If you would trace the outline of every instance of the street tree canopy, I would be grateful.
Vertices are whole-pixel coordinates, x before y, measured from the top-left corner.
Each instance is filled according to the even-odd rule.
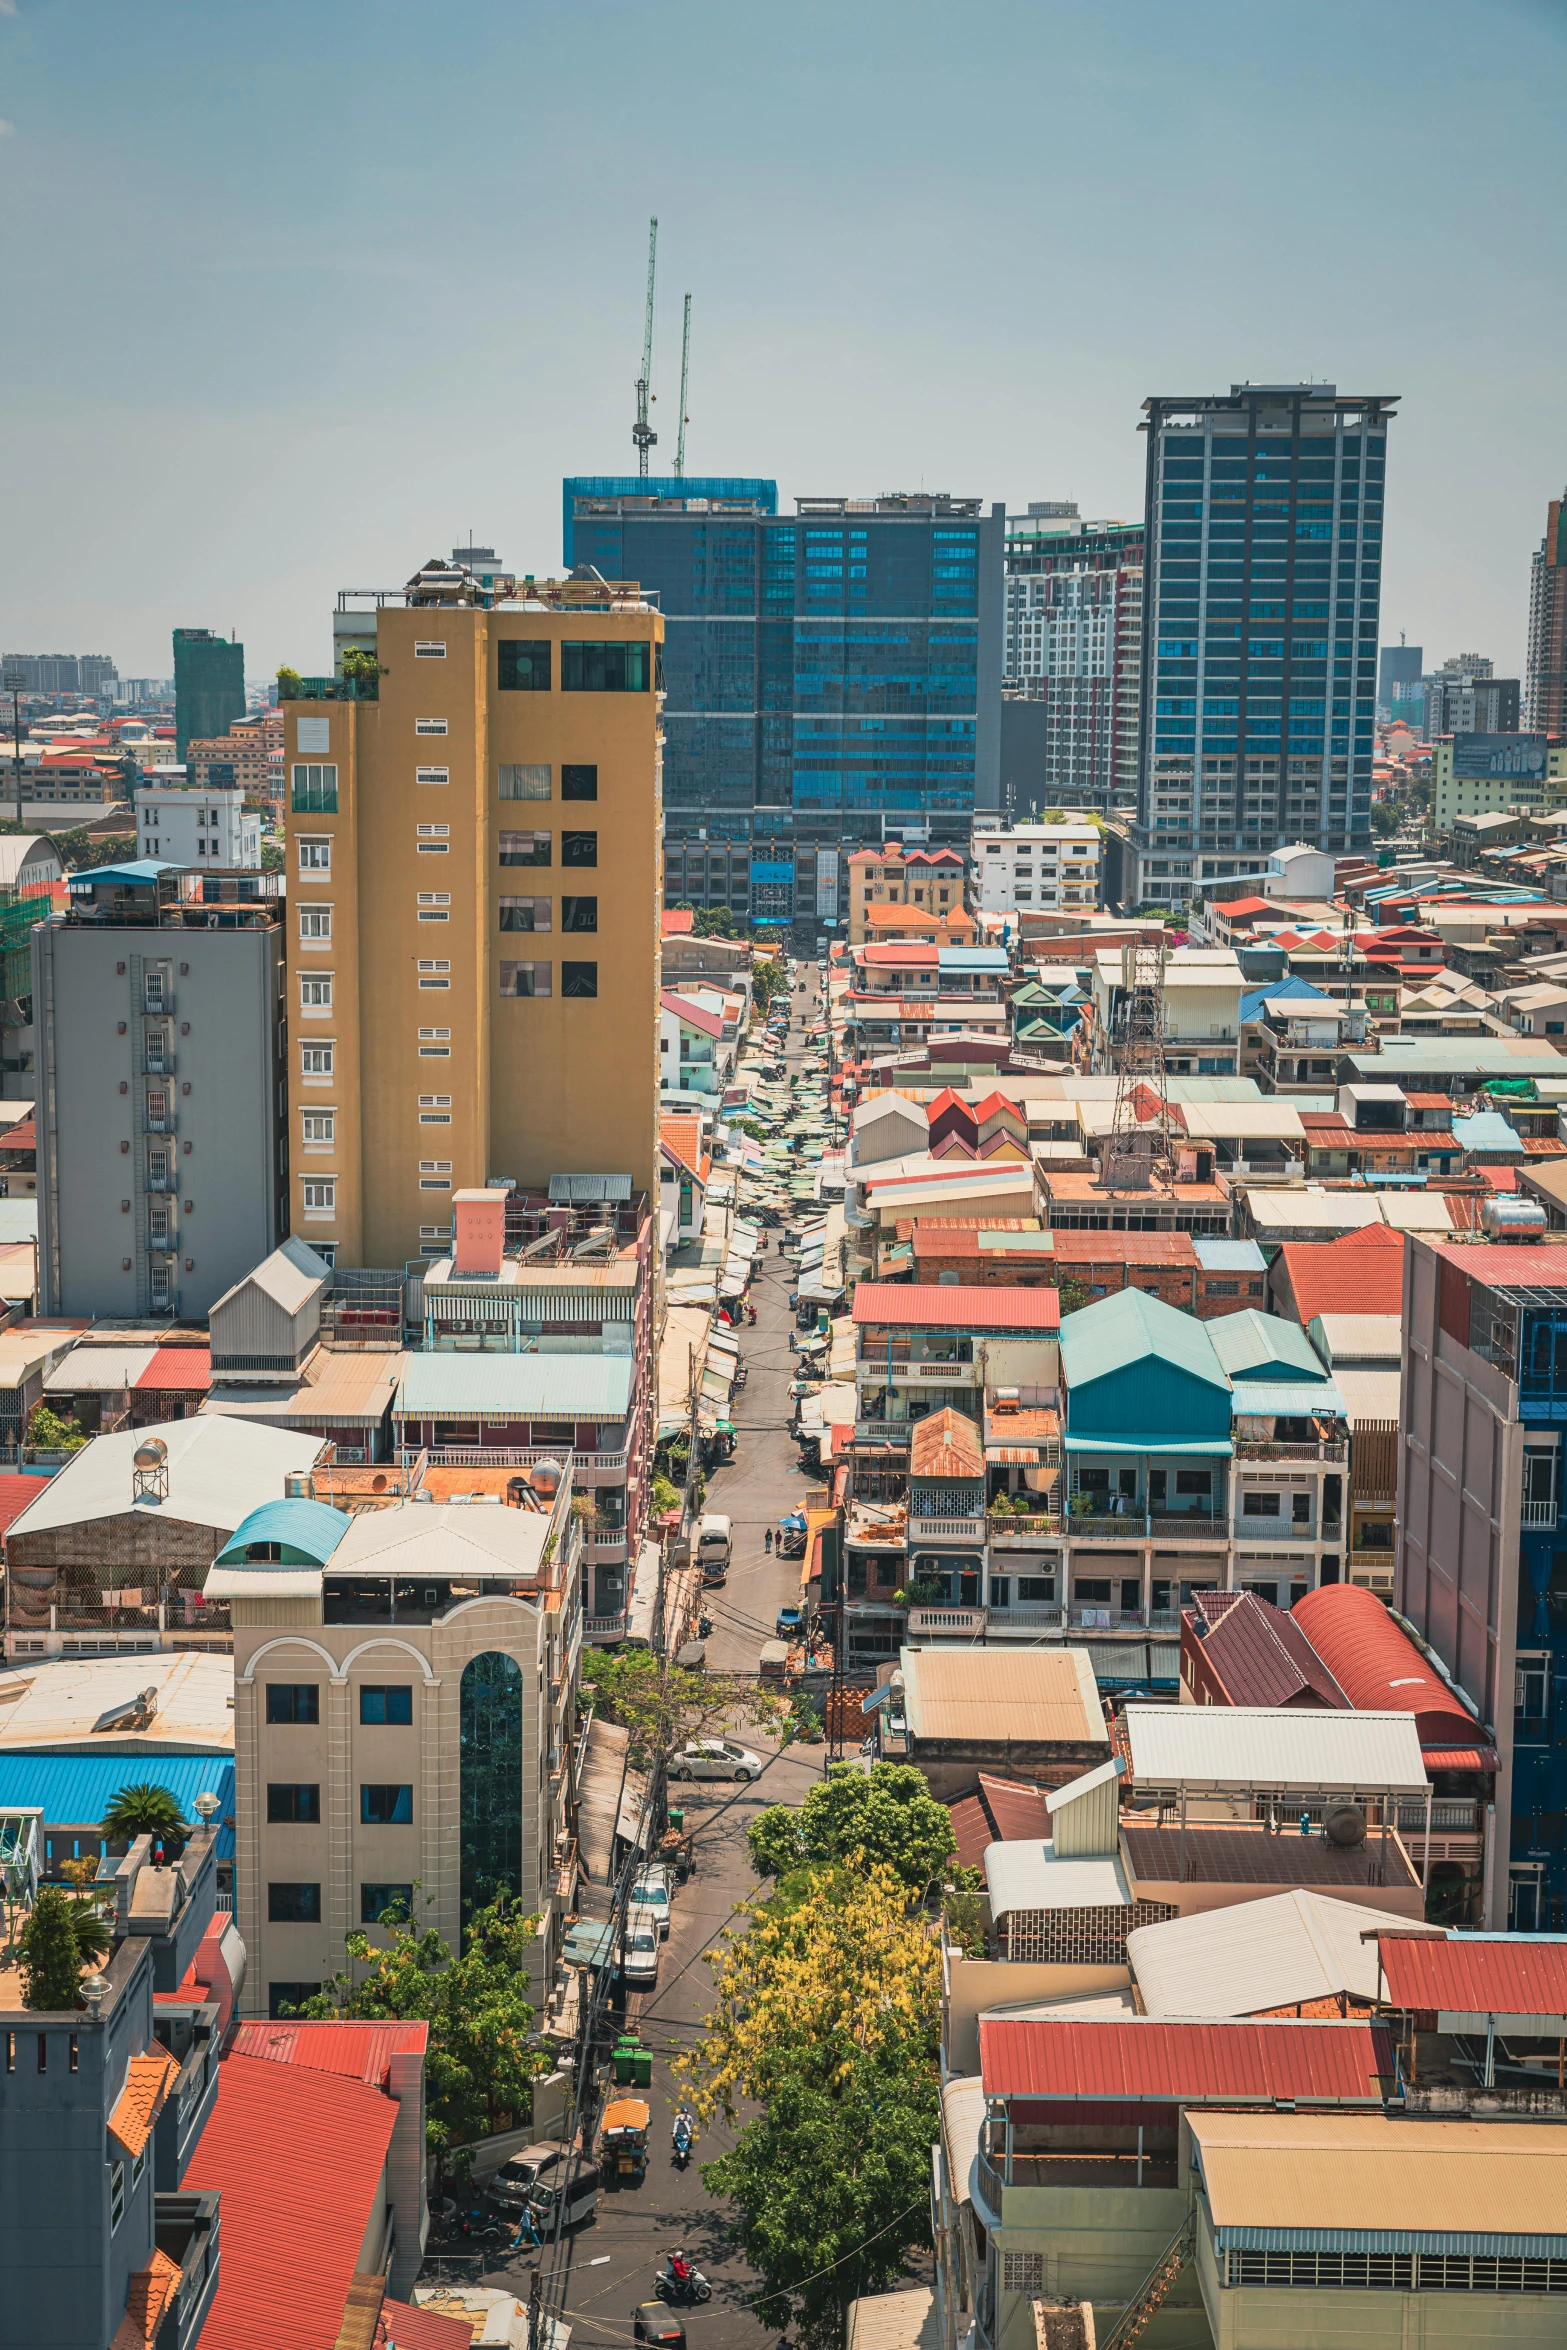
[[[760,1813],[747,1834],[752,1863],[760,1875],[782,1879],[801,1867],[862,1857],[866,1865],[889,1867],[908,1890],[922,1893],[939,1879],[956,1848],[948,1809],[932,1797],[921,1771],[908,1765],[878,1761],[867,1775],[849,1761],[833,1765],[828,1779],[813,1786],[799,1809],[777,1804]]]

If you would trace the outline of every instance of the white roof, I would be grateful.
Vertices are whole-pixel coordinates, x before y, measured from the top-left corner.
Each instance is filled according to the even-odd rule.
[[[234,1744],[234,1659],[228,1654],[193,1651],[174,1654],[140,1654],[88,1659],[55,1659],[0,1673],[0,1754],[80,1747],[109,1754],[137,1751],[196,1752],[232,1751]],[[156,1708],[145,1730],[95,1730],[94,1724],[151,1688],[157,1691]]]
[[[990,1844],[986,1849],[983,1860],[992,1917],[998,1921],[1008,1913],[1083,1908],[1129,1907],[1131,1895],[1118,1857],[1057,1860],[1052,1843],[1030,1839]]]
[[[117,1391],[132,1388],[152,1363],[158,1350],[153,1346],[77,1345],[44,1375],[45,1392]]]
[[[1370,1422],[1397,1422],[1400,1416],[1401,1372],[1397,1366],[1357,1364],[1335,1365],[1334,1380],[1344,1407],[1344,1415],[1352,1428]]]
[[[1260,1233],[1302,1231],[1336,1232],[1357,1229],[1383,1221],[1380,1195],[1320,1192],[1307,1189],[1244,1185],[1240,1187],[1252,1220]]]
[[[1181,1115],[1188,1136],[1194,1139],[1243,1137],[1304,1139],[1305,1131],[1297,1108],[1287,1101],[1266,1099],[1259,1101],[1218,1101],[1182,1104]]]
[[[126,1430],[97,1438],[76,1453],[7,1529],[7,1539],[129,1513],[204,1525],[229,1534],[261,1503],[283,1497],[285,1475],[311,1469],[322,1449],[321,1437],[278,1431],[235,1419],[198,1416],[141,1430]],[[168,1496],[138,1499],[133,1490],[133,1456],[138,1446],[155,1435],[167,1447]]]
[[[1452,1218],[1445,1197],[1439,1192],[1404,1191],[1378,1194],[1385,1223],[1395,1229],[1446,1232],[1453,1230]]]
[[[1128,1705],[1124,1716],[1131,1757],[1130,1777],[1139,1787],[1231,1790],[1282,1789],[1321,1792],[1425,1792],[1428,1784],[1413,1715],[1405,1713],[1308,1709]]]
[[[1346,1313],[1318,1316],[1311,1327],[1314,1336],[1320,1333],[1319,1351],[1334,1370],[1353,1365],[1399,1365],[1402,1358],[1402,1323],[1398,1315]]]
[[[53,843],[46,835],[37,833],[0,835],[0,886],[14,886],[22,867],[39,852],[35,860],[38,865],[52,865],[57,873],[63,869]],[[40,907],[40,919],[48,908]]]
[[[411,1576],[526,1577],[537,1575],[551,1521],[550,1513],[500,1506],[408,1502],[357,1514],[331,1559],[328,1572],[381,1571]]]
[[[1137,1929],[1128,1936],[1127,1951],[1145,2014],[1150,2016],[1241,2017],[1345,1993],[1372,2002],[1379,1996],[1377,1945],[1361,1938],[1379,1929],[1407,1931],[1409,1920],[1300,1888],[1227,1908],[1213,1909]]]
[[[956,2196],[961,2201],[970,2200],[970,2180],[978,2151],[981,2128],[985,2117],[985,2100],[982,2076],[952,2077],[942,2091],[942,2134],[950,2176]]]

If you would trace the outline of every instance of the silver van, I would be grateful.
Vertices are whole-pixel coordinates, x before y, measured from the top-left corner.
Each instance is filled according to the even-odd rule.
[[[574,2160],[567,2171],[563,2165],[546,2173],[532,2199],[540,2235],[548,2237],[556,2224],[557,2206],[564,2191],[565,2203],[562,2226],[569,2229],[594,2216],[598,2206],[601,2178],[598,2166],[583,2156]]]

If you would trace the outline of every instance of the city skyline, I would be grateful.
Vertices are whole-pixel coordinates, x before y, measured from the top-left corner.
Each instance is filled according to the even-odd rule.
[[[85,49],[71,15],[20,4],[0,19],[0,184],[14,228],[3,265],[15,332],[7,412],[31,460],[11,489],[10,522],[30,566],[0,604],[0,638],[25,650],[102,645],[126,674],[167,674],[173,626],[238,630],[252,674],[325,665],[336,588],[400,584],[416,561],[474,534],[520,571],[558,566],[560,477],[628,466],[648,213],[661,216],[654,470],[673,456],[682,293],[694,292],[689,470],[776,477],[781,496],[937,489],[1022,511],[1031,499],[1072,498],[1085,516],[1142,516],[1141,401],[1167,385],[1206,396],[1241,380],[1371,383],[1401,397],[1400,461],[1390,486],[1382,625],[1443,656],[1477,642],[1509,676],[1523,670],[1531,557],[1565,473],[1551,392],[1562,341],[1548,210],[1514,204],[1517,156],[1553,144],[1563,20],[1540,6],[1325,9],[1303,47],[1286,20],[1211,8],[1199,31],[1139,4],[1092,24],[1002,4],[958,28],[935,10],[865,4],[847,22],[814,5],[746,31],[694,0],[659,19],[653,107],[640,44],[472,0],[457,40],[394,0],[370,49],[349,24],[281,1],[258,48],[245,21],[162,0],[151,22],[102,17]],[[1485,285],[1514,391],[1505,436],[1479,423],[1462,374],[1413,333],[1423,266]],[[89,318],[85,365],[63,360]],[[1431,167],[1456,142],[1463,175]]]

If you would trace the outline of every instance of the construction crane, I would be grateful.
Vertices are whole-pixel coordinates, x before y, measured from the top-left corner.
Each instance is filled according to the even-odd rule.
[[[674,473],[677,478],[684,476],[685,435],[688,418],[686,413],[692,296],[688,291],[684,298],[684,314],[680,390],[680,410]]]
[[[654,216],[650,219],[643,351],[640,375],[636,385],[637,412],[633,430],[633,440],[638,453],[639,475],[646,477],[649,471],[649,452],[658,437],[650,427],[648,413],[651,398],[650,385],[653,333],[658,218]]]

